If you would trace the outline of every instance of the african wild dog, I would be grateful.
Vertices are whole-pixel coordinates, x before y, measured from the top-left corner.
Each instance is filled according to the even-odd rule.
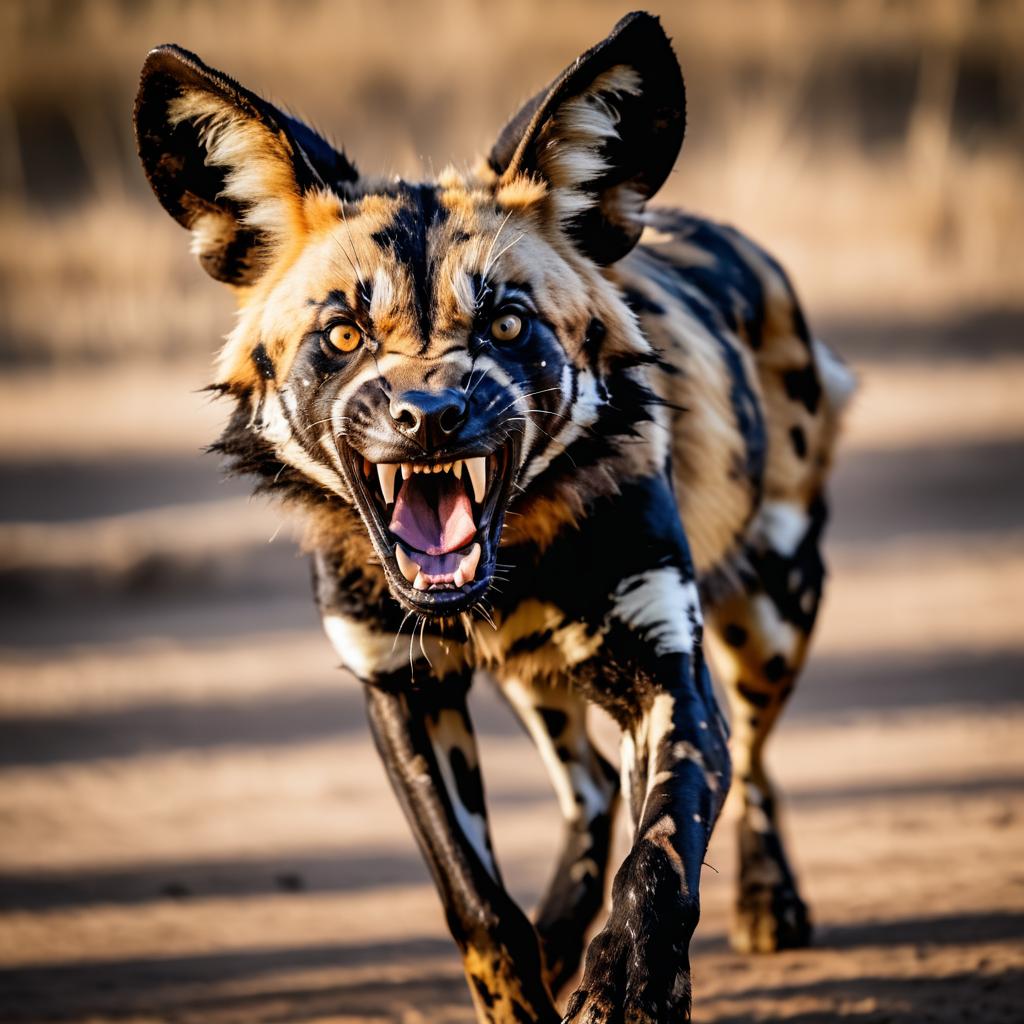
[[[567,1004],[569,1020],[669,1020],[690,1014],[688,944],[698,918],[702,856],[731,781],[726,725],[712,691],[703,654],[702,600],[733,713],[732,768],[742,783],[741,871],[733,942],[741,949],[767,951],[808,942],[809,920],[784,854],[760,750],[801,669],[822,589],[823,486],[851,377],[825,347],[811,339],[789,282],[773,259],[737,232],[680,212],[644,209],[673,167],[684,134],[684,88],[678,62],[656,18],[633,13],[524,106],[472,174],[449,169],[426,184],[368,179],[313,131],[175,46],[158,47],[145,62],[135,112],[139,152],[152,187],[166,210],[192,232],[193,248],[207,273],[235,288],[241,312],[219,359],[216,388],[234,400],[236,410],[216,449],[306,514],[319,610],[338,655],[365,688],[373,739],[434,875],[481,1020],[558,1021],[552,996],[576,972],[586,929],[602,905],[618,775],[591,744],[584,719],[588,701],[606,709],[622,728],[621,777],[635,828],[632,848],[613,881],[610,917],[587,949],[582,982]],[[533,925],[505,891],[491,845],[466,694],[477,669],[488,671],[541,750],[565,816],[565,847]]]

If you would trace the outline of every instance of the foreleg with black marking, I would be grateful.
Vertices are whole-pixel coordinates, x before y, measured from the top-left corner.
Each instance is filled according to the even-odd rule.
[[[540,948],[534,927],[506,891],[491,849],[475,746],[465,701],[464,680],[430,680],[424,687],[413,687],[407,672],[391,686],[387,680],[366,686],[370,725],[381,757],[434,877],[452,934],[462,952],[464,968],[480,1021],[488,1022],[554,1022],[559,1019],[543,977]]]
[[[726,734],[698,648],[694,656],[661,657],[660,687],[647,693],[625,733],[623,743],[623,788],[629,795],[635,823],[634,844],[613,881],[611,913],[605,927],[588,948],[583,982],[569,1003],[569,1021],[662,1021],[690,1019],[689,943],[699,917],[699,877],[710,834],[729,787],[729,762]]]
[[[565,822],[563,844],[558,863],[535,916],[544,955],[547,981],[554,993],[575,973],[582,955],[586,930],[602,906],[614,811],[618,792],[618,774],[591,743],[586,724],[586,702],[565,685],[555,686],[535,680],[529,683],[515,678],[501,678],[500,688],[536,744],[553,783]]]

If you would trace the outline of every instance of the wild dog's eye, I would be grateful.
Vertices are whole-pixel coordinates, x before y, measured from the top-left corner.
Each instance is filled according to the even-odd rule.
[[[339,322],[330,327],[325,333],[324,338],[325,347],[343,353],[350,353],[358,347],[363,339],[363,335],[359,328],[349,322]]]
[[[522,332],[523,324],[521,317],[514,313],[508,312],[499,316],[491,323],[490,332],[493,340],[499,343],[509,343],[517,339]]]

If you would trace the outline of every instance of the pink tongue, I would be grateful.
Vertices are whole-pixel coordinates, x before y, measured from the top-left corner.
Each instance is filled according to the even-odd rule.
[[[471,504],[461,481],[446,473],[434,474],[414,474],[402,483],[389,526],[390,531],[413,549],[433,555],[442,555],[463,547],[472,539],[476,531]]]

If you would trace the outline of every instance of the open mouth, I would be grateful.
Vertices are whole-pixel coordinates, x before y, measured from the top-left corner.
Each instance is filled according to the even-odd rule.
[[[352,449],[350,462],[361,512],[396,590],[413,607],[438,614],[456,612],[477,601],[487,587],[493,571],[505,507],[509,495],[514,457],[510,445],[493,452],[458,459],[375,464]]]

